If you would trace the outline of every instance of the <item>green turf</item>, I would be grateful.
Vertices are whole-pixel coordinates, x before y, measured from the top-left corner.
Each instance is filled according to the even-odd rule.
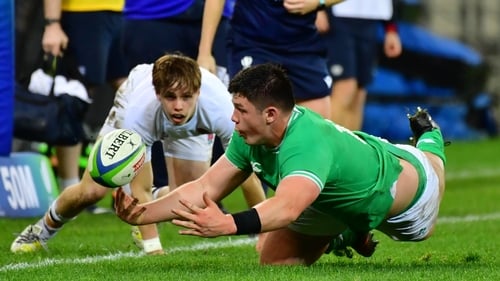
[[[447,180],[447,189],[441,209],[439,223],[432,239],[419,243],[395,242],[376,231],[376,236],[381,242],[374,256],[367,259],[359,256],[349,259],[326,255],[311,267],[295,266],[259,266],[253,240],[243,237],[228,237],[213,239],[205,239],[176,235],[177,228],[167,223],[160,226],[162,242],[169,254],[162,256],[141,256],[131,241],[129,233],[130,227],[120,221],[113,214],[99,215],[82,214],[48,243],[49,251],[28,255],[14,255],[9,252],[9,247],[17,232],[36,219],[0,219],[0,280],[222,280],[458,280],[500,280],[500,262],[499,258],[500,242],[500,140],[488,140],[477,142],[455,142],[447,148],[448,163]],[[238,211],[244,208],[241,192],[236,192],[223,202],[230,211]],[[227,245],[231,242],[243,242],[236,246]],[[108,197],[101,205],[109,206]]]

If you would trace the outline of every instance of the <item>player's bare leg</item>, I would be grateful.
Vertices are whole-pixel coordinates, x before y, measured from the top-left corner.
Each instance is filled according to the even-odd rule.
[[[261,240],[260,263],[264,265],[292,265],[296,264],[309,265],[318,260],[324,252],[328,244],[332,240],[333,236],[314,236],[302,234],[291,230],[287,228],[283,228],[265,234],[265,239]]]
[[[366,90],[359,88],[358,84],[355,78],[346,78],[335,82],[332,88],[331,97],[331,114],[329,118],[334,122],[351,130],[357,130],[361,129],[363,118],[363,113],[366,96]]]

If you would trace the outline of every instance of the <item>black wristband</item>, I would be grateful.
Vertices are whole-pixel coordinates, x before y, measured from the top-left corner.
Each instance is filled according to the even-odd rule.
[[[45,26],[51,25],[51,24],[55,23],[59,23],[60,21],[60,19],[46,18],[45,17],[44,22]]]
[[[237,213],[232,214],[233,219],[237,228],[236,235],[250,234],[256,234],[261,232],[261,222],[257,210],[253,207],[252,209]]]

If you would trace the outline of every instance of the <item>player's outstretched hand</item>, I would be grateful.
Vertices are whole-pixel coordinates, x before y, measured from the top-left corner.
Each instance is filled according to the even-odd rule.
[[[188,210],[173,209],[172,212],[181,218],[172,220],[172,223],[185,228],[185,229],[179,231],[180,234],[204,237],[215,237],[225,235],[230,235],[236,233],[236,227],[233,219],[231,215],[223,213],[215,202],[209,198],[207,192],[203,193],[203,197],[206,207],[204,208],[199,207],[186,200],[182,199],[178,201]]]
[[[124,192],[122,187],[119,187],[114,194],[114,204],[115,212],[119,218],[128,223],[134,225],[139,225],[141,220],[141,215],[147,208],[138,205],[138,199],[133,197],[129,195]]]

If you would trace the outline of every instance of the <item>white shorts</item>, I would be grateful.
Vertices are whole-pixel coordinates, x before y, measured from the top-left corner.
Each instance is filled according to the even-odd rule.
[[[409,209],[402,213],[386,220],[383,224],[383,228],[388,230],[389,234],[394,240],[411,241],[419,241],[425,239],[437,219],[440,204],[439,197],[439,179],[432,166],[422,151],[410,145],[397,145],[398,147],[407,151],[414,155],[423,166],[427,179],[423,192],[420,197]]]
[[[180,159],[196,161],[210,161],[212,157],[212,149],[214,141],[214,134],[204,134],[202,135],[194,136],[186,138],[178,139],[171,139],[167,138],[163,140],[164,155],[167,157],[171,157]]]

